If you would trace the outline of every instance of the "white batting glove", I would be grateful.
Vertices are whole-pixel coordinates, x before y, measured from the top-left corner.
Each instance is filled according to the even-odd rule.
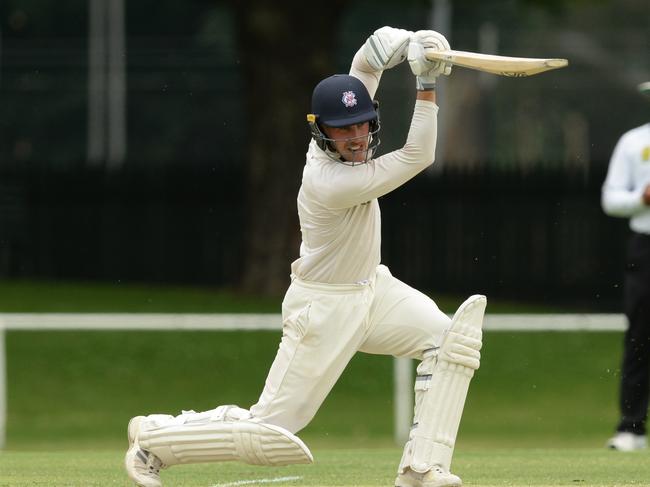
[[[426,52],[430,50],[434,51],[449,50],[450,46],[446,38],[441,34],[435,31],[429,30],[422,30],[414,33],[411,38],[408,49],[408,61],[412,71],[416,76],[416,85],[419,90],[430,90],[435,89],[436,79],[440,74],[449,75],[451,72],[452,65],[439,61],[432,61],[426,58]]]
[[[381,71],[392,68],[406,59],[406,52],[413,33],[409,31],[385,26],[375,31],[367,40],[363,48],[365,56],[370,66],[376,71]]]

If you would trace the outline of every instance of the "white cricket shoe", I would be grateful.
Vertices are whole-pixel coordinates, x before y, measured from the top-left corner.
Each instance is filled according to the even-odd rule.
[[[138,441],[139,426],[145,416],[136,416],[131,419],[128,426],[128,434],[129,448],[125,456],[125,467],[129,478],[135,482],[138,487],[163,487],[159,474],[160,469],[167,468],[160,459],[153,454],[140,448]]]
[[[618,432],[611,438],[606,443],[607,448],[626,452],[644,449],[647,447],[647,440],[645,435],[640,435],[629,432]]]
[[[408,469],[402,474],[398,474],[395,483],[395,487],[462,487],[462,481],[458,476],[446,471],[439,466],[435,466],[430,470],[423,474],[418,473]]]

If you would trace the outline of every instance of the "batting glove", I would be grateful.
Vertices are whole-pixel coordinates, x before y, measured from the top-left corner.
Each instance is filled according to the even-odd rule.
[[[413,33],[409,31],[385,26],[375,31],[367,40],[363,48],[365,56],[370,66],[376,71],[381,71],[392,68],[406,59],[406,52]]]
[[[427,51],[436,51],[449,50],[450,46],[446,38],[441,34],[435,31],[429,30],[422,30],[414,33],[411,38],[408,49],[408,61],[412,71],[416,76],[416,85],[419,90],[430,90],[435,89],[436,79],[440,74],[449,75],[451,72],[451,65],[440,61],[432,61],[426,58]]]

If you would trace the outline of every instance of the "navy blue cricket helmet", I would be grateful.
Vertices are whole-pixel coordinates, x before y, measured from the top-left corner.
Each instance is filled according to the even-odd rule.
[[[380,120],[378,108],[378,102],[372,100],[364,84],[356,77],[344,74],[336,74],[323,80],[314,87],[312,98],[312,113],[307,115],[313,137],[321,149],[334,151],[332,141],[326,137],[322,130],[322,126],[342,127],[370,121],[370,137],[369,150],[370,154],[379,144],[378,133],[380,129]]]

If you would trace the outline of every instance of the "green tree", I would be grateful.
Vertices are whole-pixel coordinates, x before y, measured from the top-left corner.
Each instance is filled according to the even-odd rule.
[[[332,73],[337,40],[337,28],[344,2],[337,0],[328,2],[327,8],[315,7],[317,12],[308,14],[305,8],[296,8],[294,4],[261,0],[235,1],[237,35],[246,104],[245,135],[247,169],[246,204],[247,225],[244,269],[241,284],[246,291],[269,294],[280,294],[289,283],[289,264],[298,255],[300,236],[296,207],[296,200],[309,136],[306,120],[306,113],[310,104],[311,90],[320,79]]]

